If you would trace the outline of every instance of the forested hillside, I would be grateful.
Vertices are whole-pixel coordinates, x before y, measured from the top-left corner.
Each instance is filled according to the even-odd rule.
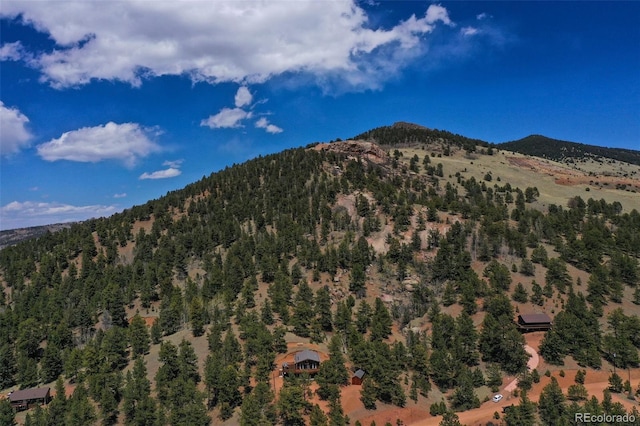
[[[430,421],[453,425],[458,413],[484,405],[508,376],[521,378],[510,410],[497,414],[507,425],[563,424],[578,411],[624,413],[632,410],[610,393],[634,395],[639,385],[620,377],[640,364],[640,286],[640,212],[623,212],[620,204],[574,196],[565,204],[533,208],[540,191],[535,186],[516,188],[508,182],[450,175],[438,159],[455,154],[493,155],[476,141],[446,132],[396,124],[357,136],[378,144],[351,141],[320,144],[257,158],[215,173],[183,189],[105,219],[91,220],[0,251],[0,390],[50,385],[58,390],[51,404],[16,416],[31,425],[85,424],[172,425],[243,424],[325,425],[368,424],[377,411],[393,409],[401,423],[412,406]],[[546,312],[555,322],[541,340],[539,352],[553,373],[536,402],[527,394],[545,371],[527,371],[527,341],[514,322],[519,312]],[[567,402],[554,376],[563,363],[577,364],[590,372],[615,365],[621,375],[611,374],[611,392],[590,395],[578,386]],[[279,377],[283,358],[298,348],[317,348],[323,360],[313,382],[308,375]],[[0,424],[11,424],[14,415],[7,400],[0,401]],[[358,368],[366,372],[361,386],[351,385],[350,378]],[[404,155],[406,145],[421,154]]]
[[[390,126],[384,126],[373,129],[353,137],[354,140],[366,140],[373,141],[382,145],[395,145],[438,142],[448,146],[452,145],[463,148],[469,151],[475,151],[477,145],[486,146],[490,145],[484,141],[470,138],[443,130],[431,129],[411,123],[401,122],[397,122]]]

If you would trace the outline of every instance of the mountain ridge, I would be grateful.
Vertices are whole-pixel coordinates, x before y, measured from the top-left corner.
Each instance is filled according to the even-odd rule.
[[[594,159],[602,157],[637,165],[640,165],[640,151],[620,148],[609,148],[575,142],[558,140],[544,135],[533,134],[514,141],[499,143],[492,143],[479,139],[471,138],[444,130],[433,129],[419,124],[403,121],[398,121],[389,126],[380,126],[361,133],[348,139],[355,141],[371,141],[382,147],[408,145],[419,143],[439,143],[444,148],[449,145],[457,146],[474,153],[479,145],[481,149],[496,148],[527,155],[558,161],[572,161],[585,158]],[[24,240],[70,227],[70,223],[63,223],[5,230],[0,231],[0,249]]]
[[[568,159],[578,159],[603,157],[625,162],[636,165],[640,165],[640,151],[629,149],[604,147],[576,142],[559,140],[542,135],[533,134],[514,141],[495,144],[497,148],[520,153],[558,161],[562,161]]]

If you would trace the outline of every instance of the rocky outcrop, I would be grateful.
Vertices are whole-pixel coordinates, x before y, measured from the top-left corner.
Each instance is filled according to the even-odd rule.
[[[376,164],[386,164],[390,161],[387,153],[375,143],[369,142],[348,140],[346,141],[318,144],[313,148],[317,150],[328,150],[344,154],[353,159],[363,159]]]

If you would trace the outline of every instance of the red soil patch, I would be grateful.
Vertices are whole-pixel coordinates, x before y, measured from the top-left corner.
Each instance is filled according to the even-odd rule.
[[[144,319],[145,324],[148,328],[152,327],[153,323],[159,318],[157,317],[152,317],[148,316],[150,317],[142,317],[143,321]],[[130,325],[134,317],[130,317],[128,320],[128,321]]]
[[[65,387],[65,396],[67,399],[71,397],[73,394],[76,388],[76,385],[74,384],[66,384]],[[54,388],[51,391],[51,396],[54,397],[57,395],[57,394]]]
[[[396,424],[396,420],[401,420],[404,425],[437,425],[441,419],[440,417],[434,417],[429,414],[428,407],[424,405],[421,406],[415,405],[411,402],[409,406],[401,408],[384,404],[378,402],[376,411],[369,411],[370,415],[360,418],[353,416],[349,413],[350,419],[354,420],[358,420],[364,425],[370,425],[374,420],[376,425],[383,425],[387,423]]]

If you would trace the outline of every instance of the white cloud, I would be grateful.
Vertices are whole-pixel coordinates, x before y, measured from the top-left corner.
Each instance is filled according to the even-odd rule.
[[[139,178],[140,180],[153,179],[153,180],[158,179],[162,179],[174,177],[178,176],[183,172],[176,168],[171,167],[165,170],[161,170],[150,173],[144,172]]]
[[[16,108],[7,108],[1,100],[0,103],[0,154],[6,156],[17,153],[21,149],[29,146],[32,138],[31,133],[27,130],[26,125],[30,120]]]
[[[483,12],[484,13],[481,13],[476,16],[477,20],[482,20],[486,19],[490,17],[488,14]]]
[[[234,128],[241,127],[240,121],[251,117],[251,113],[247,112],[240,108],[223,108],[219,113],[201,121],[201,126],[207,126],[211,128]]]
[[[279,127],[269,123],[267,119],[263,117],[256,121],[255,126],[255,127],[265,129],[266,132],[273,134],[275,134],[283,132],[283,129]]]
[[[354,0],[330,1],[209,2],[193,1],[154,1],[126,0],[115,2],[80,2],[61,2],[4,0],[0,17],[17,18],[46,34],[57,44],[53,51],[26,52],[15,46],[3,45],[7,58],[21,57],[27,64],[41,71],[43,80],[58,88],[87,84],[93,79],[116,80],[139,86],[144,78],[163,75],[189,75],[194,81],[256,83],[284,73],[306,73],[317,77],[320,84],[337,74],[343,77],[344,83],[357,89],[377,87],[390,77],[389,72],[401,69],[407,63],[397,60],[426,52],[420,45],[426,35],[432,32],[438,22],[453,26],[446,8],[436,4],[429,5],[423,17],[412,16],[390,28],[372,28],[366,13]]]
[[[162,164],[163,166],[167,166],[173,168],[179,168],[184,161],[183,159],[177,159],[179,160],[174,160],[170,161],[168,160],[163,162]]]
[[[433,24],[441,20],[444,24],[451,26],[455,24],[449,18],[447,9],[440,5],[432,4],[427,10],[425,17],[428,24]]]
[[[118,199],[127,197],[127,193],[117,193],[113,195],[113,199],[114,198]]]
[[[11,61],[15,61],[26,58],[26,54],[22,45],[20,41],[10,43],[6,43],[0,47],[0,60],[4,61],[6,60]]]
[[[97,162],[105,160],[114,160],[121,161],[128,166],[133,166],[139,158],[145,157],[160,150],[159,146],[149,138],[150,130],[142,127],[136,123],[128,123],[118,124],[111,122],[104,125],[93,127],[87,127],[64,133],[58,138],[37,146],[38,155],[48,161],[67,160],[81,162]]]
[[[253,96],[249,90],[246,86],[240,86],[235,96],[235,106],[239,108],[250,104],[252,100]]]
[[[475,35],[480,31],[476,28],[472,27],[468,26],[470,27],[465,27],[461,29],[461,34],[464,36],[471,36]]]
[[[98,205],[77,206],[60,203],[51,203],[27,201],[23,202],[14,201],[4,206],[0,207],[0,221],[2,229],[11,229],[56,223],[78,221],[111,215],[117,211],[116,206]]]

